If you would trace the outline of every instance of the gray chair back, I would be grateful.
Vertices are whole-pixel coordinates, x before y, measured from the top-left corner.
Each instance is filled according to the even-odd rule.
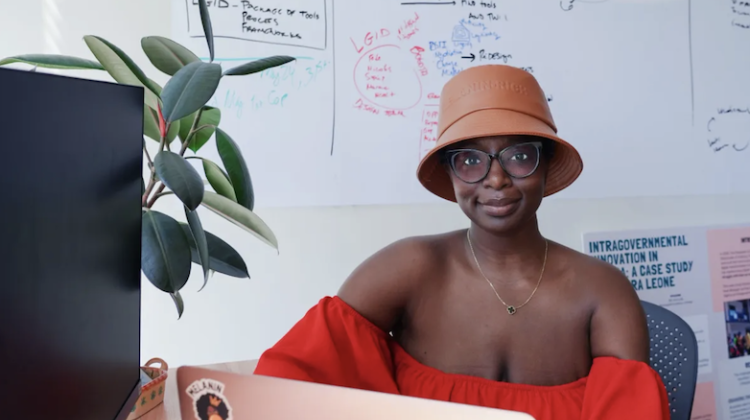
[[[681,318],[666,308],[647,302],[641,301],[644,310],[646,315],[650,339],[650,366],[658,372],[666,387],[670,406],[671,420],[690,420],[691,413],[697,381],[698,365],[698,358],[697,341],[691,327]]]

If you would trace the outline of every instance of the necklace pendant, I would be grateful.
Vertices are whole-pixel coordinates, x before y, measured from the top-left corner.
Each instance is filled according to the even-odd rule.
[[[507,312],[511,315],[515,314],[517,310],[514,306],[508,306],[507,308]]]

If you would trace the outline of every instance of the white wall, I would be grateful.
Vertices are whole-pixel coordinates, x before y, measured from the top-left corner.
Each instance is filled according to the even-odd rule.
[[[280,244],[279,254],[210,213],[202,212],[204,226],[229,241],[245,258],[252,276],[252,280],[240,280],[217,275],[201,293],[197,292],[201,285],[200,276],[194,276],[183,291],[186,309],[183,318],[178,321],[171,299],[143,280],[142,360],[161,356],[172,366],[230,361],[257,358],[264,349],[271,345],[323,295],[334,293],[351,270],[365,258],[383,246],[404,236],[434,233],[464,227],[468,224],[459,209],[452,205],[274,209],[262,207],[263,197],[258,197],[259,207],[256,212],[274,229]],[[170,35],[169,0],[0,0],[0,57],[29,52],[58,53],[91,57],[81,38],[86,34],[99,34],[124,49],[159,83],[164,79],[150,65],[140,49],[140,37],[147,35]],[[727,196],[662,197],[657,199],[547,200],[540,211],[541,228],[548,237],[576,249],[581,249],[581,234],[590,231],[739,223],[750,223],[750,195]],[[175,216],[183,213],[173,198],[163,198],[156,207]],[[97,78],[97,73],[85,72],[77,74]]]

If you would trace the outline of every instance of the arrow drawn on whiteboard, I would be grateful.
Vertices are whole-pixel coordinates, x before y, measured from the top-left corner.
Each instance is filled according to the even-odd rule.
[[[476,54],[472,53],[468,56],[463,56],[460,58],[465,59],[470,59],[470,60],[472,63],[475,59],[475,55]]]
[[[413,2],[401,2],[401,5],[454,5],[457,3],[454,1],[417,1]]]

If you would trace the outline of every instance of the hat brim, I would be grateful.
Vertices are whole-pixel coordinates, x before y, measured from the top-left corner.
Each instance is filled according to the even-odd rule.
[[[483,109],[468,114],[454,123],[444,131],[438,140],[439,145],[432,149],[421,161],[417,173],[419,181],[427,190],[440,197],[456,203],[455,195],[450,175],[440,160],[440,152],[449,146],[469,139],[492,136],[509,135],[524,135],[545,138],[556,143],[554,154],[548,166],[544,196],[549,196],[566,188],[578,178],[583,168],[582,160],[577,150],[567,142],[559,137],[552,128],[540,120],[524,113],[502,109]]]

